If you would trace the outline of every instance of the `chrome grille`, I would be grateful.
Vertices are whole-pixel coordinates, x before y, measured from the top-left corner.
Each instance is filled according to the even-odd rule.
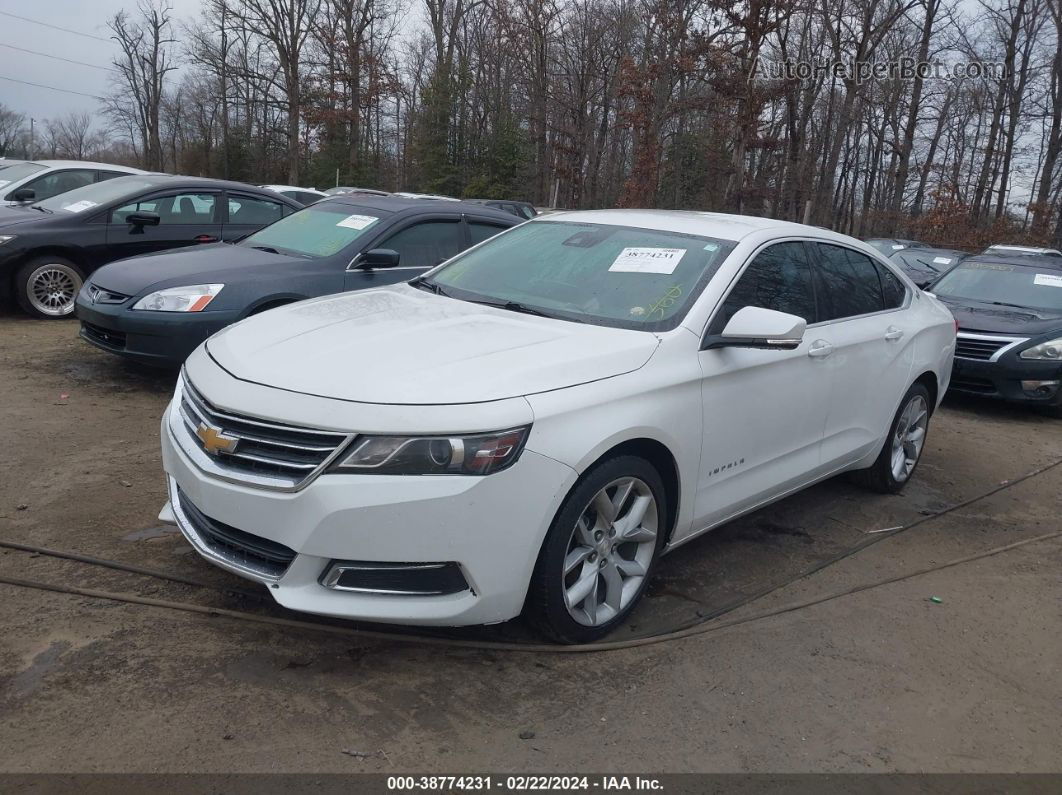
[[[240,414],[224,412],[211,405],[188,381],[184,379],[181,392],[180,414],[187,431],[189,443],[208,456],[212,463],[228,472],[264,476],[283,488],[297,487],[326,466],[345,446],[352,437],[343,433],[284,425]],[[227,450],[211,450],[204,442],[203,435],[220,437],[231,447]],[[265,485],[257,481],[251,485]]]
[[[981,336],[968,335],[961,332],[957,335],[955,357],[984,361],[989,361],[1004,349],[1024,340],[1018,338]]]

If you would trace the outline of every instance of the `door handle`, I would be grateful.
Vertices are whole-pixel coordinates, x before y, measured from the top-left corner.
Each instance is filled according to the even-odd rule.
[[[889,326],[886,330],[884,337],[885,341],[896,341],[903,337],[904,331],[894,326]]]
[[[822,339],[813,342],[809,348],[808,352],[808,356],[814,358],[825,358],[831,355],[834,349],[833,345]]]
[[[197,243],[207,243],[218,242],[218,237],[206,234],[202,234],[195,237],[194,240]]]

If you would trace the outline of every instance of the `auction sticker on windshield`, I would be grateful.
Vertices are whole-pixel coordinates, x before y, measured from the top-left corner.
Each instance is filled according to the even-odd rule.
[[[660,274],[672,274],[687,251],[681,248],[628,247],[622,250],[611,265],[608,271],[617,272],[630,272]]]
[[[1062,275],[1046,274],[1037,273],[1034,278],[1034,285],[1046,286],[1062,287]]]
[[[87,200],[83,200],[62,207],[63,210],[75,213],[81,212],[87,209],[89,209],[98,205],[98,203]]]
[[[363,230],[378,219],[372,216],[354,214],[346,217],[339,221],[335,226],[350,228],[357,230]]]

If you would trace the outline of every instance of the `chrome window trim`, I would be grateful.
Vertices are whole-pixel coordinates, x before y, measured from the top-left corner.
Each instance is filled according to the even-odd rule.
[[[786,236],[773,239],[758,246],[745,260],[710,313],[701,335],[703,340],[722,307],[740,279],[757,256],[769,247],[781,243],[795,242],[808,243],[819,243],[841,247],[870,258],[876,264],[881,264],[897,277],[905,289],[905,297],[903,303],[898,307],[807,324],[806,329],[820,328],[839,323],[905,311],[910,308],[913,301],[913,294],[908,277],[902,275],[889,264],[872,258],[865,252],[839,242],[813,237]],[[812,263],[812,269],[818,267]],[[816,293],[816,303],[819,298]]]
[[[997,342],[1011,342],[999,349],[988,359],[977,359],[961,356],[957,352],[954,358],[960,358],[966,361],[995,362],[1003,355],[1017,346],[1023,343],[1028,342],[1031,338],[1016,337],[1004,335],[980,334],[963,331],[960,330],[956,335],[957,339],[967,339]]]

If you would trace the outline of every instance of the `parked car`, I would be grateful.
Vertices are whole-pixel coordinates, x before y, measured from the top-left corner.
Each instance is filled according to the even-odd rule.
[[[122,176],[147,173],[139,169],[116,165],[83,161],[53,160],[40,160],[23,162],[3,169],[0,179],[0,207],[38,202],[78,188]]]
[[[959,328],[952,385],[952,391],[1040,406],[1062,417],[1062,259],[1049,257],[978,255],[965,260],[942,277],[929,288],[954,314]]]
[[[538,213],[532,204],[521,201],[486,199],[467,199],[469,201],[491,207],[502,211],[509,212],[525,220],[535,217]]]
[[[324,190],[327,195],[341,195],[349,193],[357,193],[381,196],[389,196],[389,192],[373,189],[345,186],[338,186]]]
[[[158,175],[124,176],[82,187],[29,206],[0,208],[0,289],[12,291],[23,310],[39,317],[62,318],[73,314],[75,299],[87,275],[108,262],[155,251],[240,238],[301,207],[291,199],[244,184],[209,179]]]
[[[276,192],[289,198],[305,206],[329,197],[329,194],[312,188],[302,188],[294,186],[282,185],[261,185],[262,188]]]
[[[994,244],[981,253],[986,255],[1007,256],[1045,256],[1058,257],[1062,258],[1062,251],[1052,248],[1032,247],[1028,246],[1001,244]]]
[[[907,239],[885,238],[871,238],[863,241],[885,256],[891,256],[894,252],[909,248],[933,248],[930,244],[915,240]]]
[[[268,585],[270,595],[287,607],[319,614],[406,624],[459,625],[505,621],[525,611],[534,625],[560,642],[593,641],[618,626],[636,605],[660,555],[721,524],[839,472],[858,470],[873,489],[897,493],[910,480],[924,448],[930,416],[947,387],[956,337],[949,311],[868,246],[838,233],[767,219],[704,213],[616,210],[558,214],[519,225],[406,284],[307,301],[250,318],[210,338],[190,356],[163,422],[162,446],[170,496],[161,518],[175,522],[198,553],[222,568]]]
[[[312,205],[232,245],[205,246],[194,251],[178,251],[114,263],[98,270],[76,300],[82,338],[102,349],[146,364],[178,366],[202,341],[225,326],[256,313],[310,297],[385,285],[407,279],[519,222],[512,216],[475,205],[430,203],[414,200],[346,193]]]
[[[924,288],[938,278],[943,273],[970,255],[959,250],[931,248],[905,248],[891,253],[890,258],[899,265],[918,287]]]

